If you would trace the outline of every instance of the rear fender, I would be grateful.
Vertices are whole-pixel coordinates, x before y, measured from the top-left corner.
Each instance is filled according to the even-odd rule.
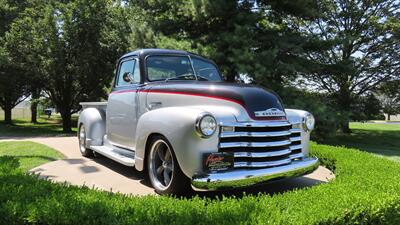
[[[105,125],[106,117],[105,113],[103,110],[95,108],[86,108],[80,113],[78,123],[78,130],[80,127],[82,123],[85,127],[86,133],[86,147],[89,148],[89,146],[93,145],[97,146],[103,144],[103,138],[106,132],[106,123]]]

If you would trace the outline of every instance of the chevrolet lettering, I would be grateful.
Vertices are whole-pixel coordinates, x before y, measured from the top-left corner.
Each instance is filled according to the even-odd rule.
[[[314,171],[319,165],[317,158],[309,156],[310,133],[314,127],[314,118],[309,112],[293,109],[285,109],[279,97],[272,92],[257,86],[224,82],[217,65],[212,61],[198,55],[183,51],[159,49],[144,49],[125,54],[118,60],[114,82],[107,102],[83,102],[78,122],[79,149],[83,156],[91,157],[95,152],[122,164],[147,173],[150,181],[156,192],[160,194],[176,194],[183,193],[191,188],[198,190],[220,190],[246,187],[275,179],[299,176]]]

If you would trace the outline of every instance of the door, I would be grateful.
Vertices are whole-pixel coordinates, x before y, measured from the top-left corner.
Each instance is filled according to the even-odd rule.
[[[124,148],[133,149],[135,145],[135,139],[137,120],[138,104],[138,95],[137,91],[140,80],[140,70],[138,60],[135,58],[127,58],[129,59],[124,59],[119,63],[119,67],[117,71],[117,76],[115,81],[115,85],[112,92],[109,94],[107,109],[107,137],[111,144]]]

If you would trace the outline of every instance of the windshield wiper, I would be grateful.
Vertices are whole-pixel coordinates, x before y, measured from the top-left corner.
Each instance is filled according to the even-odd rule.
[[[175,77],[172,77],[165,79],[165,82],[172,80],[181,80],[181,78],[182,78],[186,78],[184,80],[190,80],[188,79],[186,79],[187,76],[188,78],[190,76],[194,78],[194,79],[190,79],[191,80],[195,80],[195,78],[195,76],[192,74],[183,74]]]

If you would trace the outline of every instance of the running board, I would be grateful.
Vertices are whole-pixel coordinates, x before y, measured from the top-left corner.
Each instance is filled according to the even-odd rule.
[[[110,147],[104,146],[90,146],[90,150],[91,149],[97,153],[98,153],[105,156],[105,157],[109,158],[126,166],[128,166],[133,167],[135,163],[135,153],[130,151],[119,149],[114,149]]]

